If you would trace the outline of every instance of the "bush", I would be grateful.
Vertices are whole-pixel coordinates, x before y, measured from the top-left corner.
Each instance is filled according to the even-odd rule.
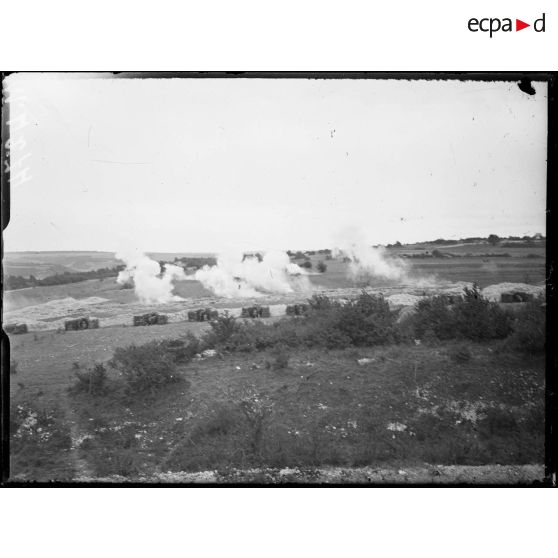
[[[207,437],[221,436],[226,435],[237,428],[241,418],[239,411],[233,406],[229,404],[221,404],[213,411],[211,415],[195,425],[191,432],[190,439],[193,443],[198,443]]]
[[[177,339],[169,339],[160,341],[161,349],[168,351],[168,352],[176,364],[185,364],[191,361],[195,356],[203,350],[203,342],[198,339],[192,332],[188,332],[184,337]]]
[[[133,345],[116,349],[112,358],[109,362],[110,366],[118,371],[122,376],[130,393],[152,392],[165,385],[179,381],[181,377],[176,370],[178,361],[183,357],[170,350],[175,342],[163,341],[153,341],[142,345]]]
[[[351,346],[368,346],[384,344],[393,342],[397,339],[395,324],[395,319],[389,308],[388,303],[380,296],[371,295],[363,291],[358,298],[343,304],[323,296],[314,296],[309,301],[310,311],[306,317],[293,324],[297,336],[301,344],[309,347],[344,348]]]
[[[210,348],[215,347],[213,346],[226,344],[235,334],[238,334],[241,328],[235,317],[226,312],[224,315],[220,315],[214,320],[210,321],[211,331],[207,333],[204,339],[205,344]]]
[[[317,270],[321,273],[325,273],[327,270],[327,264],[325,264],[325,262],[321,260],[321,261],[318,262],[317,266]]]
[[[489,301],[481,296],[478,286],[475,285],[471,288],[465,288],[463,297],[457,300],[453,307],[449,306],[447,297],[440,295],[421,300],[417,305],[417,311],[412,318],[412,325],[417,338],[423,339],[427,332],[434,335],[441,340],[464,338],[477,341],[506,338],[511,332],[511,317],[495,303]]]
[[[393,343],[396,339],[395,320],[387,302],[380,296],[371,295],[363,291],[358,298],[334,310],[332,317],[333,319],[330,327],[349,339],[352,346],[369,346]]]
[[[274,357],[270,364],[270,365],[273,370],[283,370],[288,368],[289,364],[289,356],[284,346],[278,346],[275,350]]]
[[[18,361],[14,360],[10,360],[10,364],[9,368],[10,370],[10,374],[17,374],[18,370]]]
[[[426,333],[432,334],[442,341],[456,337],[456,326],[454,318],[450,309],[447,304],[447,300],[442,296],[434,296],[419,301],[417,305],[417,310],[410,320],[414,329],[416,338],[424,339]]]
[[[105,367],[101,364],[95,364],[92,369],[81,371],[78,363],[74,363],[73,367],[76,380],[75,384],[69,390],[74,393],[79,393],[84,392],[96,396],[105,394],[107,390],[107,372]]]
[[[507,337],[511,332],[511,317],[496,303],[491,302],[481,296],[478,286],[474,285],[471,289],[465,287],[463,299],[457,301],[453,311],[457,331],[459,335],[468,339],[479,341],[493,339],[501,339]]]
[[[546,307],[541,296],[541,298],[527,303],[523,309],[518,313],[512,326],[513,332],[506,344],[510,349],[532,353],[539,353],[545,351],[546,334]]]

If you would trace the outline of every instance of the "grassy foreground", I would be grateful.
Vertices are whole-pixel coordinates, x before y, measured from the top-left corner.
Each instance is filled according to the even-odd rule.
[[[269,351],[208,357],[180,368],[180,380],[161,389],[156,394],[130,397],[109,380],[108,389],[102,396],[80,393],[65,395],[67,408],[42,421],[42,431],[35,424],[35,443],[12,446],[12,474],[38,480],[119,475],[130,479],[161,473],[188,471],[327,466],[396,468],[431,465],[541,464],[544,460],[544,357],[499,351],[501,342],[477,343],[460,341],[428,346],[424,344],[345,350],[292,350],[280,368],[276,368],[276,355]],[[17,393],[12,403],[15,425],[21,424],[32,401],[18,403]],[[473,357],[460,362],[465,346]]]
[[[329,467],[399,469],[412,467],[541,465],[544,461],[545,302],[540,298],[526,303],[519,312],[509,313],[481,296],[477,287],[465,288],[463,297],[451,303],[443,295],[421,300],[409,316],[392,311],[383,297],[364,293],[344,303],[321,296],[312,297],[305,315],[267,323],[258,320],[244,321],[225,315],[213,320],[204,332],[177,325],[152,333],[149,342],[120,347],[108,341],[100,347],[91,341],[101,334],[73,338],[78,343],[67,344],[66,366],[60,367],[59,353],[47,354],[42,336],[25,340],[42,358],[19,362],[27,369],[33,363],[48,368],[48,376],[13,372],[18,386],[11,395],[12,473],[16,478],[37,480],[116,477],[133,480],[165,475],[218,471],[221,478],[237,478],[235,471],[305,470],[301,483]],[[87,362],[69,360],[76,350]],[[142,337],[140,329],[132,332],[136,342]]]

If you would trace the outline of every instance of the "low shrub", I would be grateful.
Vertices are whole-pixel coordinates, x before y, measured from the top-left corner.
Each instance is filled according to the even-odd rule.
[[[455,304],[451,307],[448,303],[447,297],[440,295],[424,299],[418,302],[416,313],[412,316],[411,321],[416,337],[423,339],[428,332],[441,340],[464,338],[476,341],[481,341],[493,339],[502,339],[508,336],[512,330],[512,318],[497,303],[491,302],[481,296],[479,287],[475,285],[471,288],[465,288],[463,297],[456,300]]]
[[[474,285],[471,289],[465,287],[463,299],[457,301],[453,310],[456,330],[459,335],[468,339],[479,341],[494,339],[501,339],[507,337],[511,332],[511,324],[512,320],[509,314],[502,310],[497,303],[491,302],[481,296],[478,286]]]
[[[324,347],[329,349],[344,348],[352,346],[370,346],[390,343],[395,341],[397,337],[394,315],[390,311],[388,303],[380,296],[371,295],[363,291],[359,297],[344,304],[324,296],[315,296],[309,300],[310,312],[300,323],[298,335],[301,339],[301,344],[310,347]]]
[[[546,306],[544,305],[542,297],[527,303],[518,313],[512,326],[513,332],[506,343],[506,347],[514,350],[531,353],[540,353],[545,351],[546,337]]]
[[[18,370],[18,361],[12,359],[10,362],[9,368],[10,370],[10,374],[17,374]]]
[[[362,292],[356,300],[351,301],[334,311],[332,327],[340,333],[350,339],[350,344],[356,346],[369,346],[393,343],[396,339],[395,319],[387,303],[382,296],[377,296]]]
[[[210,321],[211,331],[206,334],[204,338],[205,345],[210,348],[211,348],[217,345],[224,345],[236,334],[240,333],[241,327],[235,317],[226,312],[222,315],[219,315],[215,320]]]
[[[268,365],[274,370],[283,370],[288,368],[289,364],[289,356],[287,351],[285,347],[280,345],[275,349],[272,361],[268,361]]]
[[[120,373],[126,384],[129,393],[152,392],[165,385],[180,381],[181,377],[177,371],[177,364],[180,359],[171,349],[174,342],[164,341],[154,341],[141,345],[132,345],[115,349],[112,359],[109,361],[109,365]]]
[[[417,304],[417,311],[410,319],[414,332],[416,338],[423,339],[428,331],[442,341],[456,337],[456,325],[454,317],[444,296],[433,296],[433,297],[422,299]]]
[[[167,350],[169,354],[176,364],[185,364],[189,362],[199,353],[205,348],[203,342],[191,332],[187,332],[187,334],[178,339],[167,339],[159,342],[162,350]]]
[[[106,368],[101,364],[95,364],[93,368],[82,371],[78,363],[74,363],[73,367],[76,380],[74,384],[70,388],[71,393],[87,393],[96,396],[105,394],[107,390],[107,381],[108,377]]]
[[[258,392],[248,387],[241,396],[239,402],[239,407],[245,418],[249,426],[250,432],[249,440],[252,453],[257,457],[261,456],[262,446],[265,432],[268,428],[274,405],[273,401],[266,395]]]
[[[193,429],[190,436],[190,440],[195,443],[198,443],[205,438],[225,435],[229,434],[232,430],[236,429],[242,417],[238,410],[231,405],[219,405],[211,415],[198,423]]]

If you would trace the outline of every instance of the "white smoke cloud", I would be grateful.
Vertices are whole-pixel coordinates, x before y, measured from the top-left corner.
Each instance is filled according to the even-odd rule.
[[[187,279],[200,281],[203,285],[217,295],[228,298],[247,298],[260,297],[267,293],[276,293],[285,294],[295,292],[309,292],[312,287],[305,271],[297,265],[290,262],[289,256],[285,252],[276,251],[265,253],[261,262],[255,256],[244,259],[241,253],[230,252],[222,254],[218,257],[217,264],[213,266],[205,266]]]
[[[183,300],[179,297],[172,294],[173,286],[173,281],[186,279],[186,276],[182,268],[171,264],[164,264],[162,272],[159,262],[153,260],[144,254],[139,252],[132,252],[128,253],[118,253],[116,257],[124,261],[126,265],[125,269],[118,274],[117,281],[120,285],[133,281],[136,294],[142,303],[164,303],[176,300]]]
[[[350,259],[349,266],[349,275],[354,279],[363,279],[374,276],[395,280],[408,280],[408,267],[407,263],[400,259],[391,258],[387,257],[385,248],[380,246],[374,247],[367,243],[363,234],[356,229],[347,229],[338,235],[336,246],[332,253],[336,257],[342,256]]]

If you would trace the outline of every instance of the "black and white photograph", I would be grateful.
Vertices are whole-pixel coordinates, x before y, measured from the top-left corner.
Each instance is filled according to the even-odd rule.
[[[427,76],[299,73],[12,73],[3,78],[2,150],[3,227],[3,387],[9,391],[8,427],[3,427],[8,482],[27,483],[248,486],[457,485],[532,485],[546,481],[545,415],[547,183],[549,80],[476,74]]]

